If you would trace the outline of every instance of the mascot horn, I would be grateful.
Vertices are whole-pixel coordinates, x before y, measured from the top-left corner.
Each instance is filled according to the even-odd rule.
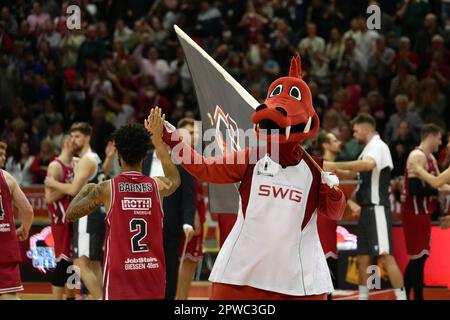
[[[302,80],[300,56],[298,55],[292,59],[288,77],[282,77],[276,80],[270,85],[266,99],[264,103],[257,107],[256,111],[253,115],[252,120],[253,124],[258,136],[269,140],[275,136],[270,133],[274,130],[278,130],[280,143],[291,142],[301,142],[310,137],[314,136],[318,130],[320,125],[318,116],[313,107],[311,91],[305,82]]]

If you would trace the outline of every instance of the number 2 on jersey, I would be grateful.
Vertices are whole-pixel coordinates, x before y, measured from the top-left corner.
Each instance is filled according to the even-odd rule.
[[[141,243],[141,242],[147,235],[147,223],[144,219],[140,218],[133,218],[130,222],[130,232],[138,232],[132,236],[131,241],[132,252],[134,253],[139,252],[147,252],[149,247],[145,244]]]

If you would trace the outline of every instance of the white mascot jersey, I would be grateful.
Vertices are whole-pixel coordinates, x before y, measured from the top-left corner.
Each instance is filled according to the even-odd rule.
[[[251,182],[250,190],[240,190],[241,195],[237,221],[220,251],[209,279],[213,282],[237,285],[245,285],[264,290],[295,296],[315,295],[332,292],[333,287],[329,271],[319,238],[317,228],[317,208],[307,208],[308,198],[319,197],[319,189],[320,181],[316,181],[311,170],[317,170],[303,158],[297,165],[283,168],[267,156],[258,161],[254,167],[250,166]],[[247,207],[243,208],[242,194],[249,192]],[[305,217],[309,217],[309,221],[304,221]]]

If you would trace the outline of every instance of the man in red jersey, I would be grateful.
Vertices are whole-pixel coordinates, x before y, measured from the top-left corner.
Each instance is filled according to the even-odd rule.
[[[332,278],[334,288],[337,288],[337,268],[338,264],[337,262],[338,256],[336,231],[337,227],[337,221],[330,219],[323,215],[318,215],[317,221],[319,237],[327,262]],[[339,141],[333,133],[319,132],[317,138],[317,153],[326,161],[334,161],[341,151],[341,141]],[[328,294],[328,298],[331,299],[332,294]]]
[[[72,264],[72,254],[71,249],[72,233],[72,223],[67,222],[66,217],[66,212],[70,202],[71,197],[49,186],[45,186],[45,196],[48,208],[51,215],[51,225],[52,233],[55,241],[55,255],[57,264],[52,276],[52,287],[53,299],[58,300],[62,300],[64,295],[67,280],[71,273],[67,270]],[[73,178],[74,171],[73,162],[73,150],[70,135],[64,135],[62,142],[61,154],[49,164],[47,171],[47,176],[63,183],[71,183]],[[67,295],[67,299],[75,299],[75,290],[68,288]]]
[[[318,215],[317,221],[319,237],[327,262],[331,274],[334,287],[336,289],[338,285],[337,277],[338,273],[338,264],[337,231],[337,221],[328,218],[322,215]],[[328,162],[334,162],[340,153],[341,151],[342,142],[331,132],[319,131],[316,142],[316,153],[325,160],[324,167],[326,171],[327,169]],[[356,179],[356,173],[346,170],[338,170],[334,173],[341,179]],[[347,198],[347,205],[355,214],[359,214],[361,208],[352,200]],[[332,300],[332,294],[328,294],[328,299]]]
[[[102,299],[102,271],[103,244],[105,229],[104,218],[105,220],[105,210],[102,205],[92,213],[76,221],[73,225],[72,247],[73,251],[73,264],[79,268],[81,280],[88,290],[93,299]],[[63,183],[56,180],[52,177],[46,177],[45,182],[45,186],[52,188],[72,197],[79,193],[82,187],[89,182],[94,183],[101,183],[105,178],[102,167],[102,162],[97,153],[93,151],[90,145],[92,134],[92,128],[87,122],[78,122],[72,124],[70,130],[73,152],[80,158],[74,170],[74,176],[71,183]]]
[[[106,218],[106,230],[103,269],[103,299],[107,300],[126,299],[163,299],[165,295],[165,265],[162,228],[163,222],[162,199],[175,191],[180,183],[180,177],[176,166],[172,163],[166,146],[162,141],[163,119],[160,108],[155,107],[145,122],[145,126],[151,135],[152,142],[162,164],[165,177],[158,177],[152,178],[141,174],[142,163],[149,147],[149,135],[142,125],[132,124],[124,126],[115,133],[115,143],[121,168],[121,174],[114,178],[98,184],[87,184],[71,202],[67,212],[67,221],[74,221],[88,214],[103,203],[107,211]]]
[[[33,210],[30,203],[14,178],[6,171],[0,169],[0,296],[0,300],[18,299],[17,292],[24,289],[21,282],[19,264],[22,260],[18,241],[24,241],[28,238],[28,234],[32,224],[33,216]],[[17,208],[22,219],[22,224],[17,230],[15,227],[13,210],[13,206]],[[4,166],[6,150],[6,143],[0,142],[0,168]]]
[[[435,213],[438,208],[438,190],[433,188],[424,181],[413,171],[415,166],[419,165],[431,174],[435,176],[439,175],[439,170],[436,159],[434,158],[433,153],[437,152],[442,141],[442,129],[436,125],[432,124],[427,124],[422,127],[421,134],[421,144],[411,152],[408,158],[405,171],[404,187],[401,198],[401,214],[407,252],[410,258],[410,260],[406,268],[404,277],[406,293],[409,298],[410,289],[414,289],[414,300],[423,300],[424,272],[425,262],[429,254],[431,231],[431,215]]]
[[[192,279],[198,264],[203,259],[203,249],[204,225],[206,218],[206,205],[204,199],[202,184],[200,180],[195,179],[194,181],[195,199],[195,203],[194,232],[191,234],[184,234],[180,240],[180,264],[178,272],[178,278],[176,296],[177,300],[187,300]],[[178,122],[178,127],[181,131],[185,140],[189,142],[193,149],[199,143],[198,130],[193,119],[189,118],[184,118]]]

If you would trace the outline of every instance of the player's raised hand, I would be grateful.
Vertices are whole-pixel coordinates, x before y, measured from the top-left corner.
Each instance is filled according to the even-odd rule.
[[[152,144],[158,143],[161,141],[154,141],[155,137],[159,139],[160,136],[162,140],[165,144],[172,148],[183,140],[179,134],[175,126],[174,126],[165,120],[165,115],[161,113],[161,108],[156,107],[152,109],[151,108],[148,118],[144,120],[144,126],[150,134],[152,138]]]
[[[165,119],[165,115],[162,112],[161,108],[157,107],[156,107],[151,110],[149,115],[147,119],[145,120],[144,121],[144,125],[146,129],[147,129],[151,136],[152,142],[157,144],[161,142],[162,142],[163,127]]]
[[[148,116],[147,119],[144,119],[144,126],[151,135],[152,133],[152,129],[151,125],[153,121],[154,118],[155,108],[152,108],[150,111]]]

